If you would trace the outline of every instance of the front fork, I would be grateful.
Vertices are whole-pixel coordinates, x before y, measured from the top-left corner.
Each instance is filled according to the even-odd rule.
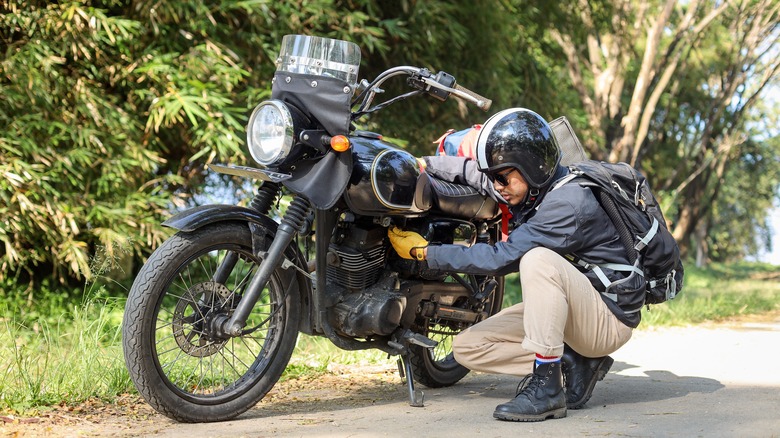
[[[311,209],[310,202],[303,197],[297,195],[293,200],[277,229],[276,234],[264,256],[262,262],[253,276],[236,308],[228,320],[227,316],[218,323],[221,332],[228,336],[241,336],[247,319],[271,276],[284,260],[284,253],[303,225]],[[264,214],[268,212],[279,190],[278,185],[271,184],[272,187],[267,187],[265,183],[252,203],[252,207]],[[232,265],[235,264],[237,255],[231,254],[223,261],[213,280],[219,282],[232,270]]]
[[[261,214],[267,215],[281,190],[279,184],[271,182],[264,182],[258,189],[257,193],[250,203],[249,207]],[[239,258],[238,254],[234,252],[229,252],[218,268],[211,280],[220,284],[224,284],[235,266]]]

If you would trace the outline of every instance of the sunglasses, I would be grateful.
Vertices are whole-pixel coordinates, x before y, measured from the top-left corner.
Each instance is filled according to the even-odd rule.
[[[507,178],[509,175],[515,171],[515,169],[510,169],[503,173],[495,173],[489,174],[489,179],[494,182],[497,182],[503,186],[508,186],[509,182]]]

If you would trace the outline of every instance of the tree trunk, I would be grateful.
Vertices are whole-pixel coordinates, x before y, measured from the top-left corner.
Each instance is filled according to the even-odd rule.
[[[775,56],[766,64],[761,64],[757,52],[766,41],[758,36],[776,28],[771,17],[776,17],[779,5],[769,8],[769,3],[765,2],[758,5],[747,29],[742,30],[742,37],[736,45],[739,56],[732,65],[731,71],[722,72],[720,77],[715,76],[718,92],[712,99],[713,105],[702,116],[703,126],[699,147],[694,149],[693,161],[699,163],[685,180],[676,189],[678,203],[682,204],[679,220],[672,234],[686,250],[692,234],[700,222],[707,220],[712,211],[711,207],[716,201],[730,161],[739,155],[739,147],[746,140],[742,134],[742,116],[756,101],[758,95],[765,87],[780,67],[780,63]],[[747,84],[751,77],[757,77],[752,88],[748,90]],[[733,23],[737,29],[744,23]],[[752,65],[752,69],[745,68],[745,65]],[[778,39],[775,31],[774,42]],[[712,185],[707,181],[716,181]],[[767,9],[774,12],[767,14]]]
[[[626,114],[621,122],[623,136],[612,149],[609,156],[610,161],[627,161],[629,149],[634,143],[638,121],[642,112],[645,97],[655,74],[655,59],[658,52],[662,33],[666,26],[677,0],[667,0],[665,6],[653,25],[648,32],[642,64],[634,86],[632,97]]]
[[[695,266],[701,268],[706,266],[708,262],[708,249],[707,234],[708,228],[705,224],[705,222],[700,222],[695,231],[695,243],[696,249]]]

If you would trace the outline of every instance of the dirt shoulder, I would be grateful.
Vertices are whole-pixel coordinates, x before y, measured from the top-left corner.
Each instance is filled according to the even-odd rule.
[[[613,355],[615,363],[606,379],[597,386],[592,399],[584,409],[569,412],[567,418],[536,423],[508,423],[492,419],[493,408],[513,397],[518,378],[473,373],[451,388],[425,389],[426,401],[424,408],[409,407],[407,389],[398,376],[394,362],[389,360],[386,366],[350,367],[333,364],[328,374],[279,382],[261,403],[235,420],[214,424],[178,424],[156,413],[137,396],[123,395],[113,403],[91,401],[75,407],[57,407],[34,417],[16,418],[3,414],[0,418],[0,436],[142,436],[179,437],[202,436],[407,436],[424,432],[432,436],[507,436],[526,433],[548,436],[602,435],[609,436],[780,436],[780,420],[776,415],[780,391],[780,375],[774,360],[746,361],[746,357],[775,357],[774,348],[780,344],[780,313],[760,317],[696,326],[637,331],[630,342]]]
[[[74,406],[56,406],[34,415],[18,416],[7,413],[0,414],[0,436],[48,437],[95,436],[129,436],[154,435],[176,424],[157,413],[138,395],[123,394],[110,404],[96,399]],[[279,382],[254,409],[280,415],[294,415],[332,408],[336,405],[343,409],[393,401],[398,398],[398,388],[402,386],[394,363],[383,366],[348,366],[333,364],[327,373],[314,377],[305,377]]]

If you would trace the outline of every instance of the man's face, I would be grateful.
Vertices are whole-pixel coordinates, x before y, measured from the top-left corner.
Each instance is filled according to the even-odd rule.
[[[491,177],[494,187],[507,202],[510,206],[515,206],[521,203],[525,198],[529,190],[529,186],[519,171],[515,168],[509,168],[493,173]]]

